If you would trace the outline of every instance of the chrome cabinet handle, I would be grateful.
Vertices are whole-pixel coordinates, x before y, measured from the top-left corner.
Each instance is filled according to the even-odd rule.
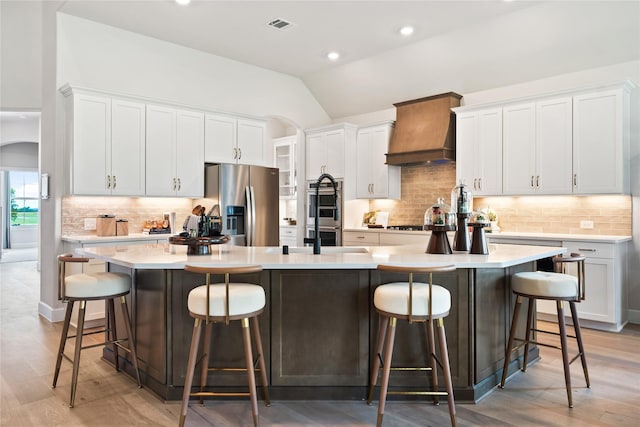
[[[531,176],[530,183],[530,187],[533,188],[534,188],[534,176]]]
[[[236,149],[238,150],[238,159],[241,159],[242,155],[241,150],[241,148]]]
[[[474,182],[473,187],[475,191],[477,188],[477,178],[474,178]]]
[[[111,189],[111,176],[109,175],[107,175],[107,186],[106,184],[107,189]]]
[[[577,186],[577,174],[574,174],[573,177],[573,185],[574,187]]]
[[[179,177],[177,180],[178,184],[177,191],[180,191],[181,189],[181,180]]]
[[[172,180],[173,182],[172,191],[175,191],[176,189],[176,179],[175,176]]]
[[[356,236],[357,239],[363,239],[366,237],[362,236]]]
[[[482,178],[478,178],[478,190],[482,190]]]
[[[578,251],[581,252],[590,252],[595,253],[596,251],[596,249],[588,248],[578,248]]]
[[[117,176],[113,175],[112,189],[115,190],[117,185],[116,178],[116,177]]]
[[[539,176],[536,176],[536,187],[539,188]]]
[[[237,148],[234,147],[233,150],[233,159],[237,159]]]

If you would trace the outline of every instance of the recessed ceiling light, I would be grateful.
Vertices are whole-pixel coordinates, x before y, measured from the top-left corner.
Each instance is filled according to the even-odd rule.
[[[341,55],[337,52],[329,52],[327,56],[329,60],[334,61],[338,60],[340,56]]]
[[[175,0],[176,3],[180,5],[187,5],[192,1],[190,0]]]
[[[413,34],[414,30],[415,29],[411,26],[403,26],[399,31],[401,35],[406,36]]]

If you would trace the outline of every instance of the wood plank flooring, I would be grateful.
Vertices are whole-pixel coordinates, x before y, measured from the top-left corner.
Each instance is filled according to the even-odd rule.
[[[75,409],[68,408],[71,371],[70,363],[64,362],[57,389],[50,389],[61,324],[52,324],[38,316],[39,278],[35,262],[0,263],[0,425],[13,427],[52,426],[177,426],[179,402],[163,403],[146,389],[138,389],[131,378],[117,372],[100,358],[99,348],[83,351]],[[518,373],[509,380],[504,390],[497,389],[477,404],[457,404],[457,426],[640,426],[640,325],[629,325],[619,334],[584,329],[584,336],[592,388],[586,389],[579,361],[572,364],[572,379],[574,387],[574,409],[567,408],[561,357],[558,350],[541,348],[541,361],[528,368],[526,373]],[[367,406],[364,402],[324,401],[274,401],[271,407],[259,406],[261,426],[295,427],[302,426],[319,426],[354,427],[375,425],[377,405]],[[189,409],[186,426],[236,427],[252,425],[248,400],[208,402],[203,408],[194,403]],[[428,402],[387,402],[384,427],[447,426],[449,422],[446,403],[435,407]]]

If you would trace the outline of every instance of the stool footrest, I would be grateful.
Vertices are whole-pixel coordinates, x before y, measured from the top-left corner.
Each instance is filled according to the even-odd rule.
[[[221,392],[203,391],[198,392],[191,392],[190,395],[192,397],[217,397],[215,396],[224,397],[245,397],[250,396],[250,392]]]
[[[448,396],[448,392],[432,391],[387,391],[387,395],[411,395],[432,396]]]

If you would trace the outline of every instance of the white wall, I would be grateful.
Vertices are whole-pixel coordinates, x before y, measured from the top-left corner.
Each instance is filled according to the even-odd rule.
[[[0,63],[0,109],[11,109],[15,111],[27,111],[41,108],[42,81],[41,77],[42,59],[42,3],[38,1],[8,1],[2,0],[0,4],[0,49],[2,56]]]
[[[165,100],[207,109],[218,110],[261,116],[279,116],[287,118],[304,128],[327,123],[331,120],[300,79],[155,39],[65,14],[58,14],[58,86],[68,83],[93,88]]]
[[[21,143],[17,143],[0,145],[0,169],[38,170],[38,144],[31,142],[23,142]]]

